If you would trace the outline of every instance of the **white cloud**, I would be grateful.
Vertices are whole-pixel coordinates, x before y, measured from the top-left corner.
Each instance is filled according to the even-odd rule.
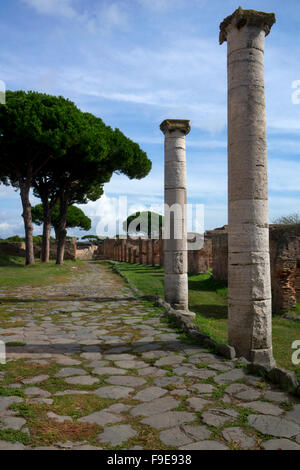
[[[137,3],[141,5],[143,7],[150,10],[160,12],[165,11],[170,9],[174,10],[175,9],[186,8],[187,4],[186,5],[186,0],[137,0]],[[193,3],[197,5],[197,8],[203,7],[207,2],[207,0],[189,0],[189,8],[191,8]]]
[[[73,0],[20,0],[24,3],[36,10],[38,13],[43,14],[59,16],[64,17],[68,19],[74,19],[79,18],[79,14],[76,11],[72,5],[74,3]]]
[[[21,0],[21,1],[34,9],[38,14],[49,15],[74,21],[83,25],[90,33],[106,33],[115,28],[123,30],[128,30],[129,22],[127,11],[122,2],[115,2],[113,3],[109,1],[103,2],[97,2],[93,5],[88,5],[84,12],[79,12],[75,7],[75,0]]]

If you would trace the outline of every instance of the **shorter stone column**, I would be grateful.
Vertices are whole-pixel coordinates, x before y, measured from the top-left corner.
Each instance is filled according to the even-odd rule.
[[[186,160],[185,137],[190,131],[190,124],[189,120],[168,119],[161,123],[160,128],[165,137],[164,149],[165,161],[165,216],[164,221],[165,253],[164,257],[165,273],[164,281],[165,299],[172,307],[176,309],[192,315],[188,310],[188,290],[187,267],[187,241],[186,218]]]

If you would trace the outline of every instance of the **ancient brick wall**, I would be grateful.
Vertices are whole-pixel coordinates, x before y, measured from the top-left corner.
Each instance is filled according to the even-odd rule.
[[[103,244],[98,247],[94,254],[94,259],[107,259],[132,262],[144,264],[157,265],[161,264],[163,260],[162,251],[162,240],[150,240],[141,238],[113,239],[109,239],[105,239]]]
[[[273,313],[281,313],[295,307],[296,301],[300,302],[300,234],[292,228],[270,225],[270,256],[271,274],[272,296]],[[228,281],[228,242],[227,233],[215,233],[212,236],[212,268],[214,277],[220,281]]]
[[[273,309],[274,313],[281,313],[296,306],[297,297],[299,302],[300,284],[299,280],[300,251],[300,236],[297,230],[291,227],[270,226],[270,250],[271,272]]]
[[[26,252],[25,251],[25,242],[2,242],[0,245],[0,254],[4,254],[12,256],[16,256],[25,257]],[[76,260],[76,239],[74,239],[65,241],[65,252],[64,259],[68,260]],[[56,242],[50,241],[50,259],[56,259],[57,250],[57,246]],[[41,247],[37,245],[34,245],[34,256],[39,259],[41,255]]]
[[[204,245],[202,249],[198,250],[188,250],[188,273],[191,274],[205,273],[211,268],[212,262],[212,238],[204,236]]]
[[[92,259],[95,251],[97,250],[97,246],[92,244],[93,243],[85,242],[77,242],[76,247],[76,257],[80,259]]]
[[[212,269],[213,275],[217,281],[228,282],[228,234],[225,232],[218,232],[211,235],[212,249]]]

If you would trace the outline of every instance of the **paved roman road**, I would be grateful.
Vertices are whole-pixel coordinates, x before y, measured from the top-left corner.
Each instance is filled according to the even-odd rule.
[[[259,378],[245,374],[244,369],[234,362],[225,360],[198,346],[185,343],[180,334],[165,322],[159,309],[136,298],[125,283],[104,264],[89,263],[84,270],[74,270],[74,275],[68,283],[37,288],[23,287],[13,291],[0,290],[0,310],[5,316],[1,315],[0,339],[7,343],[8,360],[6,365],[0,365],[0,449],[239,449],[300,449],[300,405],[296,398],[273,388]]]

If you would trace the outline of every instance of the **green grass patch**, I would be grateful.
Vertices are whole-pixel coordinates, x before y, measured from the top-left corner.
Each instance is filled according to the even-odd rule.
[[[10,409],[16,412],[17,412],[17,416],[25,418],[34,418],[38,415],[37,414],[32,406],[28,404],[21,402],[23,403],[13,403],[10,407]]]
[[[20,431],[17,431],[12,429],[9,429],[5,430],[0,430],[0,440],[7,441],[14,443],[19,442],[25,445],[30,444],[31,439],[30,439],[29,435]]]
[[[6,255],[0,255],[0,287],[13,288],[26,285],[29,286],[39,286],[50,285],[52,284],[66,282],[75,271],[73,268],[82,269],[84,266],[84,262],[80,260],[74,261],[66,260],[63,265],[56,265],[54,260],[52,260],[48,263],[42,263],[37,259],[34,265],[25,266],[25,261],[23,257],[10,256]]]
[[[5,387],[11,383],[18,383],[25,379],[37,376],[43,374],[51,375],[59,370],[59,365],[54,363],[45,365],[26,360],[27,359],[17,359],[19,360],[10,361],[5,364],[0,366],[0,370],[5,372],[3,383]]]
[[[0,396],[16,396],[23,397],[25,396],[23,391],[19,389],[15,389],[3,386],[0,386]]]
[[[226,284],[218,282],[213,278],[211,272],[203,274],[189,275],[189,308],[196,313],[195,323],[198,325],[202,332],[218,342],[228,342],[227,298],[227,289]],[[291,359],[293,351],[291,347],[292,342],[300,339],[300,322],[285,319],[281,316],[273,316],[273,345],[274,355],[278,365],[286,369],[294,370],[300,380],[300,366],[293,365]],[[147,295],[158,295],[163,297],[163,277],[164,273],[162,267],[156,267],[125,263],[121,263],[116,266],[136,287]],[[199,344],[182,333],[180,339],[190,344]],[[300,304],[298,303],[295,310],[291,312],[300,316]],[[170,321],[169,326],[175,327]]]
[[[50,410],[60,415],[69,416],[73,418],[77,419],[108,407],[116,401],[112,399],[107,399],[99,397],[93,394],[89,394],[79,395],[76,394],[72,395],[58,396],[54,397],[54,402]]]

